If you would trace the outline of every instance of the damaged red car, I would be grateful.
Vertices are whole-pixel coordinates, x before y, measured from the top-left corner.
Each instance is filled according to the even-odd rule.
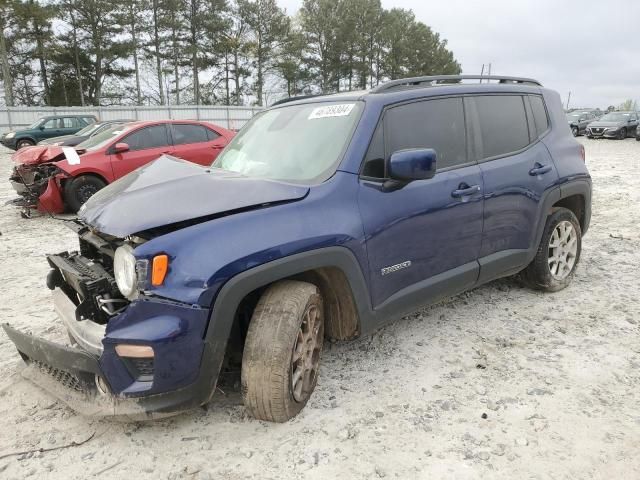
[[[144,121],[118,125],[88,139],[75,147],[45,146],[35,146],[21,149],[11,157],[16,164],[9,180],[20,197],[13,203],[27,210],[36,209],[41,212],[50,213],[76,212],[92,195],[108,184],[165,154],[174,156],[206,166],[209,166],[236,133],[208,122],[188,121]]]

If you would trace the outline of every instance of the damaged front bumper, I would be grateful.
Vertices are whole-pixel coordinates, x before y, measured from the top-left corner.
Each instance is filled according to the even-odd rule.
[[[64,202],[62,196],[62,182],[68,176],[51,164],[41,164],[39,165],[19,165],[15,167],[9,180],[16,193],[20,196],[19,200],[13,203],[18,206],[28,209],[36,209],[41,212],[50,213],[64,213]]]
[[[81,413],[89,415],[125,417],[129,419],[150,419],[191,409],[208,401],[214,389],[217,375],[208,365],[213,365],[213,349],[203,340],[209,313],[207,309],[158,298],[144,297],[134,301],[104,322],[93,321],[90,305],[98,287],[110,284],[109,273],[101,268],[92,269],[94,263],[78,254],[62,254],[49,256],[49,263],[54,267],[48,280],[53,288],[54,309],[67,329],[72,345],[59,344],[21,332],[5,323],[3,328],[28,366],[24,371],[25,376]],[[119,346],[149,346],[154,355],[145,357],[128,356]]]

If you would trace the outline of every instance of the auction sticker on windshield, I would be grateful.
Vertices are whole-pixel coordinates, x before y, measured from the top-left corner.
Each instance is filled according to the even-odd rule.
[[[338,104],[320,107],[315,108],[309,115],[308,119],[316,119],[334,117],[348,116],[354,108],[355,104],[351,103],[349,104]]]

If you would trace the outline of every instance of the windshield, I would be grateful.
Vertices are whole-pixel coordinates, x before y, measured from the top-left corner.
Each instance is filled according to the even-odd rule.
[[[614,122],[627,121],[630,117],[630,113],[614,112],[612,112],[607,114],[600,118],[600,121],[609,121]]]
[[[129,127],[117,124],[91,137],[77,145],[76,149],[93,150],[99,150],[107,145],[117,136],[118,136],[131,128]]]
[[[311,103],[290,106],[269,110],[254,117],[234,138],[219,156],[212,166],[216,168],[240,173],[244,175],[300,183],[319,183],[327,179],[333,174],[359,119],[363,104],[359,102],[343,103]]]
[[[102,126],[102,125],[97,123],[93,123],[85,127],[76,133],[75,135],[80,136],[90,136],[92,132],[93,132]]]
[[[571,120],[580,118],[580,117],[584,115],[577,113],[570,113],[572,114],[567,114],[567,119]]]
[[[36,121],[28,127],[27,126],[27,130],[30,130],[37,129],[43,121],[45,119],[39,119]]]

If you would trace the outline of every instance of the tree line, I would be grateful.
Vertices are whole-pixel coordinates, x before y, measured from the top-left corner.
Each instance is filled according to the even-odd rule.
[[[460,66],[440,35],[417,19],[411,10],[382,8],[379,0],[305,0],[295,16],[290,16],[272,0],[0,0],[0,78],[3,82],[5,104],[10,105],[146,105],[189,104],[264,105],[284,97],[305,94],[337,92],[372,87],[385,80],[419,75],[460,73]]]

